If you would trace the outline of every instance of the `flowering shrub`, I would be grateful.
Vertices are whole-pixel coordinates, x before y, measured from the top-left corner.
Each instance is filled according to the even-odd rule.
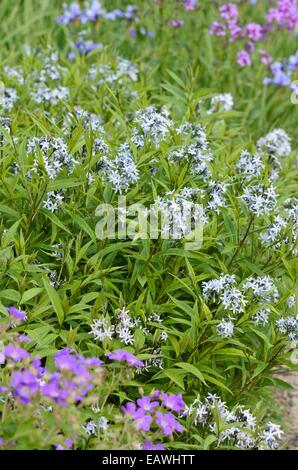
[[[53,36],[46,46],[36,38],[27,48],[20,47],[17,60],[12,54],[0,70],[3,92],[0,96],[0,160],[1,164],[0,209],[0,413],[1,417],[0,446],[5,449],[145,449],[277,449],[282,445],[283,433],[279,415],[273,410],[272,390],[278,385],[287,386],[276,374],[282,368],[295,368],[292,359],[298,338],[297,289],[298,220],[296,123],[281,95],[273,96],[271,87],[261,87],[262,82],[282,84],[281,73],[289,77],[286,86],[291,88],[296,68],[294,50],[286,49],[289,59],[277,66],[269,56],[280,57],[280,51],[263,49],[263,43],[277,32],[291,44],[296,23],[296,2],[270,2],[270,7],[258,2],[224,3],[220,5],[221,22],[216,22],[216,9],[197,1],[165,2],[89,2],[53,2],[51,21]],[[222,64],[220,48],[209,34],[211,18],[211,33],[228,41],[229,50]],[[253,61],[253,51],[261,41],[261,65]],[[185,70],[184,55],[176,52],[179,44],[189,56],[189,68]],[[252,65],[249,69],[232,70],[236,53],[240,65]],[[158,227],[153,231],[152,212],[158,211]],[[245,79],[257,69],[255,83]],[[265,78],[267,65],[274,78]]]

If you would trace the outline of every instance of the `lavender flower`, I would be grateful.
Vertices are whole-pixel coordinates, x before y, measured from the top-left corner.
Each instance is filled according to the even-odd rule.
[[[152,441],[148,440],[142,445],[142,450],[163,450],[165,449],[163,445],[161,444],[153,444]]]
[[[13,318],[21,321],[25,321],[27,319],[27,315],[23,312],[19,310],[15,307],[8,307],[7,310],[11,317],[13,317]]]
[[[167,413],[157,412],[156,415],[156,422],[159,426],[161,430],[162,433],[167,436],[172,435],[175,431],[181,433],[179,432],[183,432],[183,428],[180,424],[176,419],[172,413]]]
[[[245,66],[250,66],[252,62],[249,54],[246,50],[241,50],[237,55],[237,62],[240,66],[244,67]]]
[[[29,354],[27,351],[22,348],[18,347],[16,347],[12,344],[10,344],[5,347],[3,352],[6,357],[10,358],[15,362],[24,361],[22,360],[28,359],[30,355]]]
[[[127,351],[121,350],[117,350],[112,353],[108,353],[107,356],[111,359],[125,362],[129,365],[133,366],[134,367],[141,367],[145,364],[143,362],[139,360],[132,354]]]

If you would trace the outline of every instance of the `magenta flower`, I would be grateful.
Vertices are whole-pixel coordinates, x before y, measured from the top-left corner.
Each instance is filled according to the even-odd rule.
[[[26,359],[29,357],[29,353],[25,350],[24,349],[19,347],[15,347],[13,344],[9,344],[4,348],[4,352],[3,350],[5,356],[11,358],[13,361],[18,362]]]
[[[225,3],[227,4],[223,4],[220,8],[220,14],[223,19],[228,20],[235,20],[237,17],[238,19],[238,10],[237,5],[236,5],[232,3]]]
[[[27,315],[23,312],[14,307],[8,307],[7,310],[9,312],[10,316],[14,318],[19,320],[24,321],[27,319]]]
[[[240,66],[244,67],[245,66],[250,66],[251,64],[251,60],[250,56],[248,52],[244,50],[241,50],[237,55],[237,62]]]
[[[180,412],[181,411],[185,408],[185,404],[182,398],[182,394],[170,394],[168,395],[164,393],[162,395],[162,400],[163,406],[170,409],[174,411]]]
[[[262,26],[256,23],[249,23],[246,27],[246,34],[249,39],[253,41],[257,41],[263,38],[263,31]]]
[[[172,413],[167,413],[157,412],[156,415],[156,423],[160,426],[161,430],[164,435],[171,435],[174,431],[181,432],[183,431],[183,429],[179,422],[177,421]]]
[[[153,444],[152,441],[148,440],[143,444],[142,449],[145,450],[164,450],[164,446],[161,444]]]
[[[140,367],[144,366],[144,363],[136,358],[135,356],[127,351],[123,350],[117,350],[112,353],[108,353],[107,356],[111,359],[125,362],[130,365],[136,367]]]

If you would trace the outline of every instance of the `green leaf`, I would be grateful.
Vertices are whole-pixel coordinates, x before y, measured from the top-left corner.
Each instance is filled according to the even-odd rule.
[[[48,278],[43,277],[43,283],[47,294],[53,307],[58,319],[60,326],[63,324],[64,318],[64,312],[60,298],[57,292],[54,287],[50,284]]]

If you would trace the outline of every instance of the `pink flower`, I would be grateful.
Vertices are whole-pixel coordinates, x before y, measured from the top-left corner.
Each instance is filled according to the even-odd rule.
[[[234,19],[238,18],[238,10],[237,5],[236,5],[232,3],[225,3],[227,4],[223,4],[220,8],[220,14],[223,19],[228,20]]]
[[[241,50],[237,55],[237,62],[240,66],[244,67],[245,66],[250,66],[251,64],[251,60],[250,56],[248,52],[244,50]]]
[[[229,22],[228,25],[230,32],[231,37],[230,40],[232,42],[237,39],[241,36],[242,30],[235,22]]]
[[[261,59],[260,59],[263,64],[267,65],[272,62],[272,57],[264,50],[260,50],[259,52],[261,56]]]
[[[257,41],[261,39],[263,36],[263,31],[262,26],[256,23],[251,23],[246,26],[246,34],[249,39],[253,41]]]
[[[253,52],[254,52],[255,48],[255,46],[253,42],[252,41],[248,41],[250,42],[247,42],[246,47],[249,54]]]
[[[183,26],[184,25],[184,21],[179,19],[176,19],[171,21],[171,26],[174,28],[179,28]]]
[[[226,26],[223,24],[219,22],[213,22],[209,31],[210,36],[211,35],[220,36],[225,36],[226,34]]]

